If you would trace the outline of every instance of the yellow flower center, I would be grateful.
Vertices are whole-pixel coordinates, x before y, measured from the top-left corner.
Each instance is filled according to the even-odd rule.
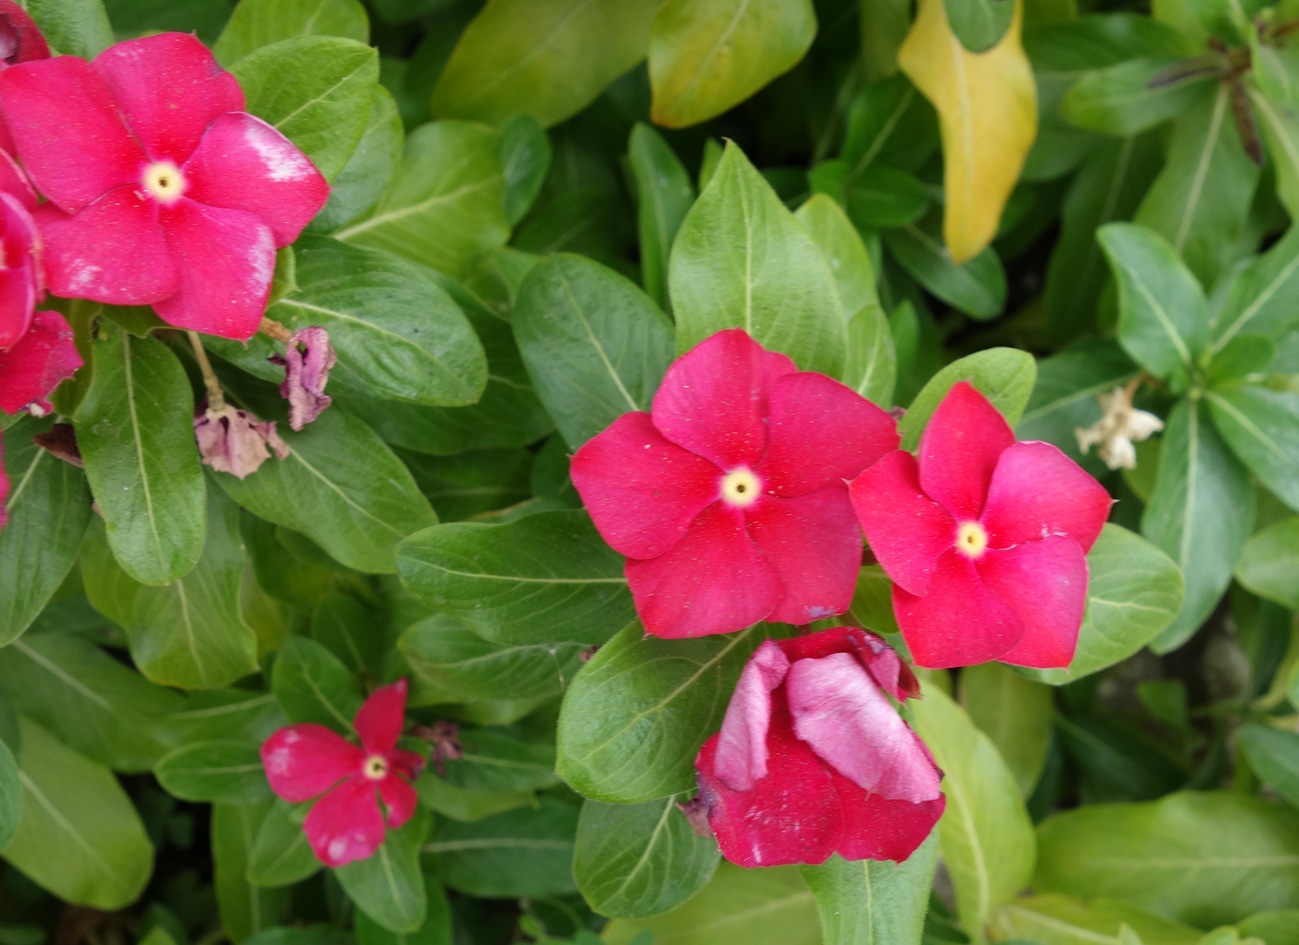
[[[182,171],[171,161],[163,161],[148,165],[142,176],[142,184],[146,192],[155,199],[164,203],[171,203],[180,198],[188,187]]]
[[[988,545],[988,536],[986,531],[980,523],[973,521],[969,521],[959,525],[955,546],[958,551],[970,558],[978,558],[983,554]]]
[[[757,476],[747,468],[740,468],[732,471],[723,478],[721,484],[721,498],[733,507],[745,508],[753,504],[760,497],[761,483]]]
[[[365,760],[363,771],[365,777],[372,780],[382,780],[388,772],[388,765],[384,758],[380,756],[371,756]]]

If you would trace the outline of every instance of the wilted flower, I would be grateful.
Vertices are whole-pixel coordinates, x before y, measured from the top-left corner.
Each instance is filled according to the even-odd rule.
[[[829,376],[799,371],[787,356],[765,350],[741,329],[717,332],[675,361],[668,369],[649,412],[628,412],[578,450],[571,463],[572,479],[602,537],[626,559],[626,575],[642,622],[650,634],[673,639],[736,631],[763,619],[800,624],[845,611],[850,604],[862,557],[862,541],[844,483],[897,445],[896,423],[888,414]]]
[[[289,456],[289,448],[278,435],[274,421],[262,421],[246,411],[237,409],[227,404],[219,408],[209,407],[196,412],[194,424],[195,434],[203,463],[218,471],[232,474],[241,479],[256,471],[270,455],[269,447],[281,461]]]
[[[419,755],[396,747],[403,725],[408,681],[403,679],[374,691],[358,712],[353,723],[362,743],[359,747],[324,726],[306,722],[277,730],[263,745],[260,753],[272,791],[289,802],[303,802],[324,794],[307,815],[303,826],[314,853],[327,866],[336,867],[371,856],[383,842],[386,828],[395,829],[406,823],[415,812],[419,796],[410,782],[417,778],[425,763]],[[379,808],[380,797],[387,812],[386,818]]]
[[[891,453],[851,483],[852,499],[871,550],[893,583],[893,606],[901,630],[917,665],[936,668],[970,665],[992,660],[1039,668],[1066,667],[1072,659],[1085,607],[1088,575],[1086,556],[1104,524],[1113,501],[1102,486],[1053,445],[1034,441],[1018,442],[1002,415],[971,385],[963,381],[952,388],[924,428],[917,457],[901,450]]]
[[[52,311],[37,311],[24,335],[6,351],[0,351],[0,410],[12,414],[28,408],[34,415],[45,416],[53,407],[46,399],[59,384],[82,366],[83,361],[74,344],[74,333],[62,315]]]
[[[54,423],[46,431],[33,436],[34,443],[54,456],[79,468],[84,468],[84,461],[79,449],[73,425],[68,423]]]
[[[1085,455],[1093,446],[1100,445],[1096,455],[1112,470],[1121,468],[1134,469],[1137,464],[1134,443],[1143,441],[1164,428],[1163,420],[1153,414],[1133,407],[1129,390],[1117,386],[1112,392],[1097,396],[1103,412],[1102,418],[1090,427],[1074,429],[1081,450]]]
[[[298,431],[314,420],[332,404],[332,398],[324,393],[330,371],[336,363],[338,356],[330,344],[328,332],[322,328],[313,326],[291,333],[286,342],[285,356],[275,355],[269,360],[286,368],[286,379],[280,386],[281,395],[289,401],[289,421],[292,429]]]
[[[847,860],[904,860],[926,839],[945,808],[940,772],[922,741],[909,729],[888,697],[901,702],[920,693],[913,673],[881,638],[857,628],[840,627],[793,639],[764,641],[744,668],[718,734],[706,741],[696,760],[700,797],[711,827],[727,859],[746,867],[821,862],[836,852]]]

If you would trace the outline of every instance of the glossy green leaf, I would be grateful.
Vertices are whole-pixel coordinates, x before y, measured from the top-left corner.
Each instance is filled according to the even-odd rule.
[[[257,743],[227,739],[192,743],[173,750],[160,759],[153,772],[167,793],[184,800],[214,803],[247,803],[271,797],[271,790],[264,771]]]
[[[644,57],[657,0],[490,0],[463,32],[432,93],[431,106],[435,117],[473,119],[499,124],[519,113],[527,113],[548,128],[586,107],[607,85]]]
[[[272,807],[271,799],[249,804],[215,804],[212,809],[211,830],[211,848],[214,867],[214,885],[218,912],[223,930],[232,943],[240,943],[263,931],[278,925],[289,904],[287,889],[270,889],[250,885],[246,873],[260,825]]]
[[[291,885],[315,874],[323,865],[312,850],[302,824],[307,811],[304,805],[292,805],[285,801],[277,799],[264,815],[258,828],[246,870],[247,879],[253,886],[274,887]]]
[[[583,796],[614,803],[640,803],[691,790],[695,783],[693,761],[702,743],[719,728],[735,682],[745,662],[762,639],[762,625],[734,634],[683,640],[663,640],[645,635],[640,623],[632,623],[594,655],[571,684],[562,705],[558,725],[557,773]]]
[[[380,675],[390,640],[386,635],[376,631],[380,614],[354,597],[343,594],[332,594],[319,601],[311,615],[311,637],[332,653],[356,676],[376,678]]]
[[[76,414],[77,441],[94,498],[105,522],[110,548],[127,573],[142,583],[158,585],[174,581],[193,568],[204,548],[204,482],[193,432],[193,399],[189,382],[178,359],[157,338],[135,339],[120,329],[93,343],[91,361],[94,379]]]
[[[1287,909],[1259,913],[1239,923],[1238,930],[1242,936],[1256,936],[1269,945],[1299,945],[1299,909]]]
[[[633,127],[628,146],[628,159],[636,185],[638,226],[643,286],[650,297],[662,310],[668,307],[668,259],[676,234],[696,197],[694,185],[681,161],[663,137],[649,125],[638,123]]]
[[[428,605],[461,620],[487,639],[505,645],[555,644],[565,642],[602,643],[634,619],[632,603],[623,573],[623,560],[601,540],[585,511],[543,512],[501,525],[455,522],[419,532],[400,547],[397,564],[405,587]]]
[[[892,167],[914,170],[939,146],[936,116],[932,107],[904,75],[897,73],[866,86],[854,99],[849,109],[844,141],[839,157],[847,166],[847,182],[850,186],[868,168],[879,162]]]
[[[817,899],[825,945],[917,945],[921,942],[938,848],[938,836],[932,835],[903,863],[868,860],[848,862],[836,854],[823,864],[799,867],[801,874]]]
[[[651,111],[654,122],[673,129],[696,124],[721,113],[748,98],[773,79],[792,68],[804,56],[816,33],[817,21],[811,0],[764,0],[755,4],[745,0],[666,0],[654,18],[649,47],[649,70],[653,96]]]
[[[991,926],[996,941],[1021,939],[1046,945],[1128,945],[1119,934],[1124,926],[1139,935],[1142,945],[1198,945],[1202,932],[1182,924],[1170,921],[1122,901],[1107,899],[1083,900],[1067,896],[1051,894],[1025,897],[1001,907],[994,916]]]
[[[102,0],[24,0],[20,5],[30,13],[50,45],[60,53],[92,59],[114,43],[114,35]]]
[[[1272,97],[1261,93],[1257,89],[1249,88],[1249,102],[1276,174],[1276,196],[1290,214],[1299,213],[1299,118],[1295,114],[1293,105],[1278,105]],[[1254,72],[1258,76],[1262,75],[1262,70]]]
[[[554,771],[554,746],[540,740],[524,741],[495,729],[462,727],[458,736],[462,750],[461,757],[445,761],[446,780],[455,786],[469,790],[504,791],[540,789],[554,785],[557,781]]]
[[[1022,797],[1028,797],[1042,772],[1051,738],[1054,709],[1054,695],[1049,687],[1025,678],[1006,666],[994,662],[968,667],[961,673],[961,702],[974,725],[990,739],[1013,776]]]
[[[353,732],[353,719],[362,704],[361,694],[355,678],[345,665],[321,644],[303,637],[291,636],[276,658],[272,684],[276,699],[288,720],[294,723],[316,723],[343,733]]]
[[[966,49],[972,52],[985,52],[997,43],[1009,27],[1015,3],[1007,3],[1000,0],[944,0],[945,9],[952,31]]]
[[[422,808],[417,808],[413,817],[401,828],[387,832],[384,842],[372,856],[336,869],[333,874],[357,908],[377,924],[392,932],[402,934],[413,933],[422,927],[428,912],[428,895],[420,867],[420,852],[430,828],[431,816]]]
[[[541,897],[562,895],[576,890],[572,867],[575,835],[579,811],[575,805],[544,797],[535,808],[523,808],[495,815],[470,823],[440,820],[422,851],[434,857],[441,877],[449,887],[470,895],[487,898]]]
[[[1151,87],[1150,81],[1166,73],[1178,60],[1166,58],[1138,58],[1092,72],[1073,85],[1061,100],[1059,108],[1062,116],[1076,127],[1104,134],[1126,136],[1148,129],[1176,117],[1197,104],[1204,91],[1201,81],[1210,78],[1212,74],[1209,70],[1182,81],[1165,81]]]
[[[888,250],[900,265],[929,292],[973,318],[986,321],[1000,314],[1006,300],[1007,286],[1004,269],[995,251],[990,247],[961,265],[955,262],[939,238],[917,224],[908,224],[898,229],[887,230],[883,235]]]
[[[159,728],[160,736],[170,745],[220,738],[237,738],[260,742],[287,722],[275,701],[273,694],[232,688],[191,693],[181,707],[168,712]]]
[[[677,805],[681,798],[673,796],[636,805],[608,804],[588,799],[583,805],[577,827],[573,871],[579,889],[589,905],[602,916],[636,918],[665,912],[688,900],[707,884],[715,870],[720,857],[715,842],[696,834]]]
[[[1206,397],[1214,424],[1233,451],[1270,491],[1294,510],[1299,511],[1299,393],[1271,390],[1265,387],[1241,385],[1208,391]]]
[[[845,314],[852,321],[867,307],[879,308],[874,267],[861,237],[841,207],[827,195],[816,194],[801,206],[795,215],[821,250],[829,264],[836,283]]]
[[[848,329],[832,272],[816,245],[736,145],[730,144],[709,184],[681,224],[669,264],[669,288],[677,324],[677,350],[682,353],[719,330],[740,326],[767,348],[788,354],[801,369],[841,376]]]
[[[1266,336],[1253,334],[1243,334],[1235,337],[1212,356],[1205,371],[1207,384],[1211,387],[1222,387],[1233,381],[1261,373],[1276,360],[1278,353],[1277,343]]]
[[[350,159],[333,181],[328,202],[308,227],[308,231],[327,233],[353,221],[377,202],[401,159],[404,141],[404,127],[392,94],[380,84],[373,89],[370,104],[370,112],[366,127]]]
[[[1224,306],[1214,319],[1213,342],[1210,351],[1214,356],[1241,334],[1277,336],[1299,325],[1299,227],[1291,227],[1282,239],[1237,273],[1231,283]]]
[[[212,49],[219,62],[227,66],[256,49],[280,41],[297,37],[317,35],[339,36],[365,43],[369,42],[369,25],[365,9],[359,0],[241,0]]]
[[[22,783],[17,761],[9,748],[4,742],[0,740],[0,850],[6,847],[17,831],[22,813]]]
[[[953,362],[934,375],[915,398],[898,424],[903,449],[911,450],[915,448],[925,425],[951,388],[960,381],[968,381],[1000,411],[1012,427],[1018,422],[1033,391],[1036,377],[1036,367],[1032,356],[1026,352],[1008,348],[991,348]]]
[[[552,151],[549,139],[538,121],[524,112],[511,118],[501,127],[500,144],[500,156],[505,184],[505,206],[507,218],[512,226],[521,221],[535,201],[542,187],[551,163]]]
[[[1299,583],[1294,579],[1299,570],[1299,517],[1290,517],[1255,534],[1245,545],[1236,565],[1236,577],[1246,587],[1260,596],[1280,604],[1290,610],[1299,611]]]
[[[1274,728],[1253,721],[1241,727],[1235,733],[1236,744],[1245,755],[1251,766],[1263,782],[1272,786],[1281,797],[1293,807],[1299,807],[1299,734]]]
[[[411,933],[395,933],[378,924],[364,912],[357,912],[354,922],[357,945],[453,945],[453,915],[445,891],[436,877],[426,874],[424,878],[425,892],[428,906],[424,921],[420,928]]]

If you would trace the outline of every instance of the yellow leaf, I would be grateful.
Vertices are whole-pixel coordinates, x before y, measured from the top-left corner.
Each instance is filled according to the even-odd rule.
[[[966,50],[949,26],[943,0],[920,0],[917,18],[899,52],[899,66],[936,108],[940,119],[944,166],[945,215],[944,238],[951,256],[958,264],[974,257],[990,243],[996,232],[1000,216],[1034,139],[1037,125],[1036,92],[1031,67],[1021,44],[1022,0],[1018,0],[1010,27],[998,44],[980,55]]]

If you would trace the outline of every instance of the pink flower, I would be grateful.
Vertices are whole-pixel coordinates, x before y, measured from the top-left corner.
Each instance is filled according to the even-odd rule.
[[[28,331],[37,304],[43,297],[43,279],[41,261],[41,239],[31,214],[37,207],[37,197],[21,170],[8,154],[0,149],[0,352],[10,348]]]
[[[929,834],[946,806],[940,787],[942,775],[922,741],[906,726],[889,697],[900,702],[919,694],[918,682],[907,667],[881,638],[857,628],[839,627],[792,639],[764,641],[743,670],[719,732],[705,743],[695,761],[701,797],[711,827],[727,860],[746,867],[822,862],[835,852],[847,860],[905,860]]]
[[[1103,527],[1113,501],[1103,487],[1053,445],[1034,441],[1018,442],[1002,415],[968,382],[954,385],[923,430],[917,458],[902,450],[889,454],[851,483],[851,497],[871,550],[893,582],[893,606],[903,635],[917,665],[936,668],[970,665],[992,660],[1039,668],[1066,667],[1072,659],[1085,607],[1088,575],[1086,555]]]
[[[332,404],[332,398],[324,393],[330,370],[336,365],[337,355],[330,343],[328,333],[324,328],[313,326],[293,332],[286,342],[285,356],[272,356],[269,360],[286,368],[286,380],[280,384],[281,395],[289,401],[289,420],[291,429],[298,432],[307,424],[313,421]]]
[[[844,484],[898,444],[895,422],[888,414],[836,381],[818,373],[798,371],[789,357],[763,349],[741,329],[728,329],[706,339],[669,366],[650,412],[628,412],[580,448],[571,462],[572,479],[602,537],[627,559],[625,572],[642,622],[650,634],[670,639],[736,631],[763,619],[798,624],[845,611],[850,604],[862,557],[862,540]]]
[[[121,305],[149,304],[173,326],[247,340],[256,330],[269,295],[277,248],[290,244],[326,201],[330,188],[309,159],[272,126],[242,111],[245,99],[234,77],[220,69],[208,50],[191,34],[167,33],[116,44],[89,63],[71,56],[24,63],[0,72],[0,102],[25,170],[48,201],[34,213],[46,244],[46,285],[57,295]]]
[[[13,0],[0,0],[0,71],[18,63],[48,58],[50,53],[47,43],[29,14]],[[0,151],[12,153],[13,144],[2,114],[0,117]]]
[[[395,747],[403,726],[408,681],[404,679],[374,691],[358,712],[353,722],[362,742],[360,748],[324,726],[309,723],[280,728],[262,745],[261,756],[272,791],[289,802],[303,802],[324,794],[308,814],[303,825],[314,853],[327,866],[336,867],[371,856],[383,842],[386,828],[396,829],[406,823],[414,813],[419,798],[411,784],[425,764],[419,755]],[[378,803],[381,797],[387,813],[385,818]]]
[[[52,311],[37,311],[24,335],[6,351],[0,351],[0,410],[10,414],[26,409],[41,417],[52,410],[52,406],[46,399],[59,384],[83,365],[83,361],[74,344],[74,333],[62,315]]]

